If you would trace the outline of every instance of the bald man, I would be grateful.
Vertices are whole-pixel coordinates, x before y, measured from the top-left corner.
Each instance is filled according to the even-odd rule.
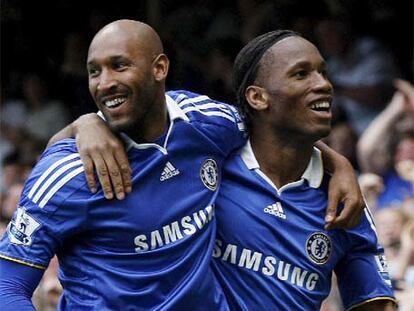
[[[227,310],[227,301],[210,268],[216,228],[214,205],[219,187],[220,170],[227,155],[245,143],[244,125],[233,107],[190,92],[180,91],[165,93],[165,81],[169,64],[158,35],[147,24],[122,19],[105,26],[94,38],[90,46],[87,61],[90,92],[108,125],[113,131],[121,133],[131,163],[133,191],[121,201],[107,201],[104,195],[106,188],[91,195],[87,188],[88,181],[81,172],[93,170],[89,160],[83,168],[74,139],[65,139],[53,145],[45,152],[26,183],[19,206],[5,236],[0,243],[0,301],[5,310],[31,310],[30,297],[51,257],[56,253],[60,263],[60,280],[65,290],[58,308],[62,310]],[[89,127],[86,135],[105,152],[112,149],[102,143],[103,138]],[[111,163],[104,163],[104,157],[94,159],[95,165],[100,163],[111,167]],[[68,137],[64,131],[61,137]]]
[[[96,104],[111,128],[117,132],[123,132],[138,142],[154,141],[167,131],[168,124],[167,109],[165,95],[165,79],[168,72],[169,60],[163,52],[161,40],[152,28],[143,23],[127,20],[122,20],[109,24],[96,34],[90,45],[87,62],[87,67],[89,75],[89,86],[90,92]]]
[[[227,302],[210,268],[215,233],[214,202],[218,192],[219,170],[226,156],[245,141],[242,124],[234,108],[188,92],[164,92],[169,62],[163,53],[160,38],[148,25],[134,21],[122,20],[109,24],[96,34],[90,46],[87,63],[90,92],[107,123],[114,131],[121,132],[131,161],[133,191],[123,201],[107,200],[102,192],[90,194],[74,139],[65,139],[47,149],[27,181],[17,210],[0,245],[0,304],[3,310],[33,310],[31,297],[52,257],[57,254],[60,265],[59,279],[64,289],[58,310],[228,310]]]

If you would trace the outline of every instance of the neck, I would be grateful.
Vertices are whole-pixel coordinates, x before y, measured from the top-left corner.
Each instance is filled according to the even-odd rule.
[[[138,143],[142,143],[153,142],[164,134],[167,130],[170,122],[164,95],[159,101],[153,103],[152,107],[155,107],[148,111],[141,117],[136,126],[133,126],[133,131],[126,132],[132,139]]]
[[[289,183],[299,180],[306,169],[311,157],[313,149],[313,142],[307,141],[291,135],[275,135],[277,134],[263,135],[264,131],[252,131],[250,138],[253,151],[262,171],[270,178],[277,188],[280,188]]]

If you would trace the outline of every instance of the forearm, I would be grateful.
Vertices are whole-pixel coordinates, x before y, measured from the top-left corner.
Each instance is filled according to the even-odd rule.
[[[327,146],[327,145],[319,141],[315,145],[321,150],[324,167],[332,175],[329,182],[328,197],[328,204],[325,217],[325,229],[344,228],[352,228],[358,224],[365,205],[362,194],[360,190],[353,166],[351,164],[346,158]],[[338,207],[343,203],[343,209],[338,213]]]
[[[34,291],[43,275],[43,271],[6,260],[0,259],[0,304],[2,311],[31,311],[35,310],[31,300]]]
[[[403,111],[402,103],[390,103],[385,110],[378,115],[365,131],[358,141],[357,148],[357,155],[361,169],[365,172],[371,172],[379,174],[383,173],[383,171],[389,159],[388,153],[387,151],[390,132],[394,124],[398,119]],[[393,101],[398,101],[401,99],[394,96]]]
[[[49,141],[47,145],[47,147],[63,139],[68,138],[75,138],[75,136],[85,128],[85,125],[95,124],[103,121],[102,120],[96,113],[90,113],[81,116],[70,124],[54,135]],[[85,132],[89,129],[87,128],[86,128]]]
[[[47,146],[48,147],[63,139],[68,138],[75,137],[74,129],[73,127],[73,123],[70,124],[61,130],[49,139]]]
[[[322,158],[325,169],[331,173],[335,172],[337,169],[341,169],[345,167],[345,169],[352,169],[352,166],[348,160],[342,155],[335,151],[327,145],[321,141],[319,141],[315,143],[315,145],[322,153]]]

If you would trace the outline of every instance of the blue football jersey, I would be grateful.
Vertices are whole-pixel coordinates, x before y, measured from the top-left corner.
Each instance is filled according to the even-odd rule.
[[[0,257],[44,270],[49,262],[56,252],[60,264],[59,277],[64,289],[58,309],[78,310],[228,310],[226,299],[211,270],[210,264],[216,230],[215,211],[215,201],[220,184],[223,161],[230,151],[243,146],[245,139],[243,124],[234,108],[199,95],[183,91],[174,91],[167,94],[167,104],[170,120],[168,132],[154,143],[138,144],[124,136],[132,169],[133,192],[122,201],[105,199],[101,190],[92,196],[88,189],[74,139],[66,139],[50,147],[42,156],[25,185],[19,206],[0,244]]]
[[[324,175],[320,153],[316,148],[311,160],[301,179],[277,189],[268,177],[261,172],[249,143],[241,150],[229,157],[224,167],[221,189],[216,202],[217,228],[217,238],[213,255],[213,268],[226,294],[229,304],[233,310],[303,310],[310,311],[319,310],[321,303],[330,293],[332,271],[336,272],[342,298],[346,308],[374,299],[394,299],[382,249],[378,244],[374,225],[367,211],[359,226],[351,230],[324,230],[324,218],[327,205],[327,184],[330,176]]]

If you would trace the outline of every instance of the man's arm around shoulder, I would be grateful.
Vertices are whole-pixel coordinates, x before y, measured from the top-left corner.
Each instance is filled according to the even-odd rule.
[[[76,139],[77,148],[84,166],[85,176],[92,194],[97,191],[94,169],[97,173],[98,177],[106,198],[111,199],[115,196],[119,199],[123,199],[126,193],[130,193],[132,189],[131,170],[124,146],[121,140],[113,133],[105,122],[96,113],[91,113],[82,116],[56,134],[49,140],[48,145],[49,146],[63,139],[72,137]]]

